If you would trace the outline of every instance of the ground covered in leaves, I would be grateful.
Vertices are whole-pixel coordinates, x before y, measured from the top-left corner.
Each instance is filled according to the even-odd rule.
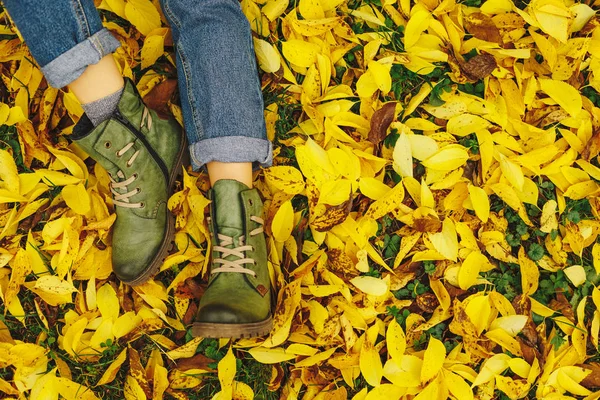
[[[600,21],[595,17],[598,1],[542,0],[442,0],[242,0],[241,6],[251,24],[262,79],[268,135],[275,143],[275,166],[256,175],[256,184],[264,198],[272,283],[277,290],[273,332],[266,338],[230,342],[192,338],[187,330],[203,288],[209,242],[204,224],[207,178],[189,171],[168,205],[177,216],[176,247],[152,282],[131,289],[111,275],[111,227],[114,217],[106,172],[70,143],[69,135],[82,110],[73,95],[47,85],[6,13],[0,12],[0,322],[0,396],[16,398],[195,399],[495,399],[600,398],[600,277],[600,198]],[[105,24],[123,44],[115,55],[123,74],[133,79],[148,105],[181,121],[171,36],[155,0],[105,0],[97,2]]]

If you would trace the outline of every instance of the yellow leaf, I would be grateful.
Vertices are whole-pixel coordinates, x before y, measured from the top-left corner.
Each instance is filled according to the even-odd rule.
[[[231,346],[230,346],[226,355],[219,362],[217,368],[218,376],[220,383],[221,387],[221,391],[225,394],[226,398],[231,398],[233,393],[233,388],[232,386],[236,371],[236,360],[233,354]]]
[[[254,393],[251,387],[247,384],[243,382],[235,381],[234,380],[233,387],[232,400],[254,400]]]
[[[89,195],[81,182],[76,185],[68,185],[63,188],[62,193],[64,199],[66,204],[75,212],[80,215],[84,215],[88,213],[91,207],[91,203]]]
[[[413,157],[419,160],[424,160],[436,153],[439,149],[437,142],[432,138],[428,136],[421,135],[415,134],[407,135],[410,145],[411,152]]]
[[[264,40],[256,38],[253,38],[254,47],[258,62],[259,67],[264,71],[268,73],[272,73],[276,72],[280,69],[281,61],[279,56],[271,44]]]
[[[85,180],[88,179],[88,174],[87,167],[81,158],[80,158],[75,154],[69,151],[66,151],[55,149],[48,147],[48,149],[67,169],[74,177]]]
[[[317,55],[320,51],[320,47],[316,44],[296,39],[292,39],[284,42],[282,42],[282,52],[285,58],[291,63],[299,66],[308,68],[316,62]]]
[[[65,351],[75,358],[77,355],[77,350],[81,343],[80,342],[81,337],[86,327],[88,322],[85,317],[82,317],[67,328],[64,335],[62,345]]]
[[[488,221],[490,210],[490,204],[488,196],[484,189],[478,187],[468,183],[468,188],[469,194],[473,208],[478,218],[484,223]]]
[[[534,3],[532,11],[538,24],[543,31],[551,36],[561,42],[566,43],[568,39],[568,33],[569,21],[571,14],[562,1],[560,3],[556,2],[540,1]]]
[[[592,180],[588,180],[588,181],[577,183],[570,186],[564,194],[564,197],[567,197],[573,200],[580,200],[586,198],[600,190],[600,186],[596,182]]]
[[[398,208],[404,199],[405,193],[403,184],[401,182],[395,186],[382,197],[376,201],[371,204],[369,208],[365,214],[366,217],[374,219],[378,219],[390,212]]]
[[[36,280],[35,282],[28,283],[28,288],[42,298],[47,304],[54,306],[59,306],[57,305],[72,303],[72,293],[77,292],[77,290],[72,283],[65,281],[54,275],[44,275]]]
[[[117,319],[119,315],[120,305],[115,291],[110,284],[107,283],[98,289],[97,294],[97,302],[98,308],[101,314],[104,319]]]
[[[294,364],[296,368],[297,367],[308,367],[319,364],[326,360],[328,360],[335,351],[336,349],[335,347],[316,354]]]
[[[120,17],[124,19],[126,19],[125,10],[125,4],[124,0],[105,0],[108,5],[110,6],[111,10],[115,13]]]
[[[510,207],[517,211],[521,209],[522,204],[517,194],[513,188],[507,184],[503,183],[497,183],[489,186],[494,192],[497,195]]]
[[[361,177],[359,183],[359,189],[361,193],[373,200],[377,200],[381,198],[387,194],[391,189],[390,187],[375,178]]]
[[[420,191],[420,206],[432,209],[436,208],[435,207],[435,201],[433,195],[430,188],[429,188],[425,182],[425,180],[421,180]]]
[[[579,287],[581,285],[586,282],[587,278],[586,279],[586,274],[584,268],[580,265],[575,265],[568,267],[563,270],[565,274],[573,284],[575,287]]]
[[[0,103],[0,125],[4,125],[6,121],[8,118],[10,112],[10,108],[7,104],[3,103]]]
[[[474,295],[469,298],[469,302],[465,308],[465,311],[469,318],[475,326],[477,335],[480,335],[488,326],[489,322],[489,318],[492,311],[491,306],[488,295],[477,295],[479,294]]]
[[[91,389],[85,386],[78,383],[72,381],[64,377],[57,377],[55,378],[59,393],[65,400],[99,400]]]
[[[406,392],[406,390],[402,388],[395,385],[389,384],[383,384],[372,389],[366,396],[363,400],[379,400],[383,399],[388,400],[399,400]],[[353,399],[359,400],[355,396]]]
[[[170,359],[175,360],[183,358],[188,358],[192,357],[195,353],[198,346],[201,342],[203,338],[196,337],[179,347],[171,350],[166,353],[166,354]]]
[[[429,344],[424,354],[420,378],[423,385],[433,379],[437,375],[441,369],[446,357],[446,349],[442,342],[432,336],[430,336]]]
[[[463,137],[479,131],[487,129],[491,126],[490,122],[476,115],[470,114],[464,114],[460,115],[456,115],[449,120],[446,128],[448,133],[458,136]]]
[[[398,323],[394,317],[389,323],[386,335],[386,343],[389,355],[396,363],[400,363],[404,355],[406,348],[406,337],[404,332],[402,328]]]
[[[390,74],[391,64],[385,65],[376,61],[370,61],[368,66],[368,70],[369,70],[378,88],[383,95],[387,94],[391,89],[392,82]]]
[[[361,97],[370,97],[377,91],[378,87],[377,83],[373,74],[370,69],[361,75],[356,83],[356,93]]]
[[[465,148],[459,145],[450,145],[443,148],[422,162],[425,167],[436,170],[449,171],[457,168],[465,164],[469,157],[469,156]]]
[[[548,233],[558,228],[558,221],[556,215],[557,208],[558,204],[555,200],[548,200],[544,205],[542,211],[542,215],[540,220],[541,224],[540,230],[543,232]]]
[[[323,9],[319,0],[300,0],[298,6],[298,10],[304,19],[317,19],[324,18],[325,14]]]
[[[262,8],[262,11],[269,21],[273,21],[279,17],[286,9],[289,3],[289,0],[268,0]]]
[[[393,168],[399,175],[403,177],[407,176],[409,177],[413,177],[413,161],[412,156],[411,143],[406,134],[403,131],[398,138],[395,144],[393,154]]]
[[[501,154],[500,163],[501,169],[504,176],[511,184],[517,191],[522,191],[524,184],[524,176],[522,171],[519,166],[512,162],[502,155]]]
[[[510,316],[500,317],[495,319],[490,325],[489,330],[491,331],[495,329],[501,329],[507,332],[510,336],[515,337],[525,326],[528,320],[528,317],[524,315],[512,315]]]
[[[364,293],[375,296],[380,296],[384,295],[387,291],[387,285],[385,281],[381,279],[369,276],[360,276],[354,278],[350,280],[351,283]]]
[[[513,4],[511,0],[488,0],[480,6],[480,11],[486,14],[500,14],[512,11]],[[456,396],[460,399],[462,397]],[[472,398],[472,393],[471,396]]]
[[[593,264],[597,274],[600,274],[600,243],[595,243],[593,247],[592,248]]]
[[[289,201],[284,202],[276,213],[273,219],[271,228],[273,233],[273,237],[280,242],[285,242],[290,235],[293,229],[294,215],[293,208],[290,199]]]
[[[431,14],[426,9],[420,9],[412,15],[407,24],[405,28],[404,35],[404,43],[405,49],[409,50],[413,46],[417,43],[422,33],[428,28],[431,18]]]
[[[123,393],[125,400],[146,400],[147,398],[144,391],[137,380],[131,375],[127,375],[124,384]]]
[[[267,348],[259,346],[251,348],[248,352],[254,359],[263,364],[274,364],[282,362],[296,358],[296,354],[288,352],[283,348],[279,347],[271,348]]]
[[[524,295],[531,295],[537,291],[540,274],[539,270],[537,266],[532,260],[528,258],[523,247],[521,247],[518,254],[519,263],[521,272],[521,276],[522,290]]]
[[[539,81],[542,90],[549,96],[574,118],[577,118],[583,106],[581,96],[577,90],[572,86],[565,82],[549,79],[540,79]]]
[[[153,391],[152,396],[153,400],[162,400],[164,391],[169,387],[168,373],[167,369],[161,365],[156,365],[153,376]]]
[[[118,318],[113,325],[113,334],[117,339],[122,337],[128,334],[134,329],[142,322],[142,318],[135,313],[133,310],[122,315]]]
[[[156,8],[150,0],[128,0],[125,6],[125,13],[127,20],[133,24],[142,35],[146,36],[155,29],[160,28],[161,24],[160,15]]]
[[[10,108],[8,117],[4,124],[10,126],[12,126],[20,122],[23,122],[27,120],[26,116],[25,116],[23,111],[20,106],[16,106],[11,108]]]
[[[58,171],[40,169],[35,172],[40,178],[42,182],[51,186],[59,186],[74,185],[80,183],[81,179],[63,173]]]
[[[386,363],[383,370],[383,375],[391,382],[400,387],[418,387],[421,383],[420,376],[422,368],[423,362],[420,358],[412,355],[404,355],[399,362],[393,359],[389,359]]]
[[[575,14],[575,18],[572,23],[570,30],[570,32],[576,32],[580,31],[595,14],[596,12],[592,8],[585,4],[575,4],[569,8]]]
[[[80,103],[72,92],[63,92],[63,100],[65,107],[70,115],[73,119],[81,117],[84,111]]]
[[[446,383],[450,392],[456,399],[465,400],[473,400],[474,398],[472,390],[470,386],[461,376],[450,371],[444,371],[444,380]]]
[[[113,361],[105,371],[100,379],[96,384],[96,386],[100,386],[112,382],[115,378],[122,364],[125,362],[127,354],[127,348],[124,348],[114,361]]]
[[[164,53],[164,41],[167,31],[164,27],[164,32],[160,32],[146,37],[141,51],[141,65],[142,69],[148,68],[154,64]],[[160,28],[159,31],[163,31]]]
[[[383,370],[380,357],[378,352],[375,348],[373,343],[370,341],[368,332],[374,329],[378,329],[376,325],[374,325],[363,335],[363,342],[360,353],[359,362],[360,370],[367,383],[372,386],[379,386],[381,381]]]
[[[486,265],[488,262],[487,258],[481,253],[478,251],[472,251],[463,262],[459,270],[458,275],[458,279],[459,285],[461,289],[466,290],[476,283],[482,266]]]
[[[352,190],[352,186],[350,181],[346,179],[339,179],[336,180],[324,182],[320,189],[321,191],[318,202],[321,204],[325,204],[333,206],[339,205],[350,199],[350,195]]]
[[[7,151],[3,149],[0,149],[0,188],[5,189],[18,195],[20,192],[20,184],[18,172],[13,156]]]
[[[429,236],[430,239],[436,251],[437,251],[446,258],[450,260],[456,261],[458,254],[458,240],[455,225],[449,217],[443,220],[442,231]]]

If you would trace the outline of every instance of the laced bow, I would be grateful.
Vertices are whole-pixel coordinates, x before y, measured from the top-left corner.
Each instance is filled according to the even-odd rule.
[[[216,264],[221,264],[221,267],[211,269],[211,274],[222,272],[232,272],[248,274],[256,277],[256,273],[253,271],[243,266],[246,264],[256,264],[255,258],[246,257],[245,252],[254,250],[253,246],[244,244],[245,236],[241,235],[239,238],[239,246],[232,248],[224,247],[233,245],[233,237],[218,233],[216,234],[219,241],[219,245],[214,245],[213,250],[221,253],[222,258],[217,258],[212,261]],[[264,219],[252,215],[249,219],[261,225],[248,233],[250,236],[254,236],[263,232]],[[223,258],[234,255],[238,259],[232,260],[227,260]]]

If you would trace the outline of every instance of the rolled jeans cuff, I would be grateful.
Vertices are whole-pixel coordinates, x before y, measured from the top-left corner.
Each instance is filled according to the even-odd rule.
[[[79,77],[85,70],[87,66],[98,63],[103,57],[114,52],[121,44],[105,27],[82,42],[79,43],[44,66],[41,69],[50,85],[56,88],[61,88],[71,83]]]
[[[254,170],[260,167],[268,167],[272,165],[273,159],[272,144],[269,140],[258,138],[239,136],[226,136],[220,137],[205,139],[189,145],[192,166],[195,171],[199,170],[203,166],[207,163],[213,161],[234,163],[237,162],[252,162]]]

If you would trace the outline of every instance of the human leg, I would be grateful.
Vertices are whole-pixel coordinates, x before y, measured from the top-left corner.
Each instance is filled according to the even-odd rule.
[[[117,49],[120,44],[107,29],[103,28],[100,18],[92,0],[68,1],[64,0],[48,1],[26,0],[2,0],[5,6],[50,85],[59,88],[72,84],[85,73],[80,86],[94,85],[94,96],[81,92],[84,102],[98,100],[93,97],[109,94],[123,86],[121,74],[112,68],[109,62],[103,60]],[[99,76],[108,80],[107,88],[99,88],[94,82],[100,81]],[[88,66],[94,66],[88,70]],[[105,89],[109,92],[104,94]],[[102,60],[101,64],[97,65]]]
[[[197,169],[206,164],[212,186],[209,195],[211,202],[209,227],[213,238],[212,263],[208,287],[201,299],[198,312],[192,330],[193,335],[205,337],[249,337],[268,333],[271,327],[270,304],[270,285],[267,262],[266,242],[262,230],[262,203],[256,189],[251,189],[252,167],[269,166],[272,162],[272,147],[266,136],[262,97],[249,25],[236,0],[163,0],[163,9],[171,25],[176,50],[182,108],[193,168]]]
[[[163,120],[145,107],[132,82],[128,81],[120,95],[116,96],[113,108],[102,121],[91,122],[86,113],[74,128],[70,138],[110,173],[111,189],[117,219],[113,227],[112,259],[114,272],[124,283],[141,284],[150,277],[162,263],[172,239],[174,224],[166,206],[175,177],[180,167],[185,144],[181,129],[174,120]],[[92,0],[60,0],[39,2],[32,0],[6,0],[4,3],[50,84],[56,87],[69,86],[81,101],[93,104],[122,87],[124,82],[115,64],[111,54],[120,44],[103,26]]]

